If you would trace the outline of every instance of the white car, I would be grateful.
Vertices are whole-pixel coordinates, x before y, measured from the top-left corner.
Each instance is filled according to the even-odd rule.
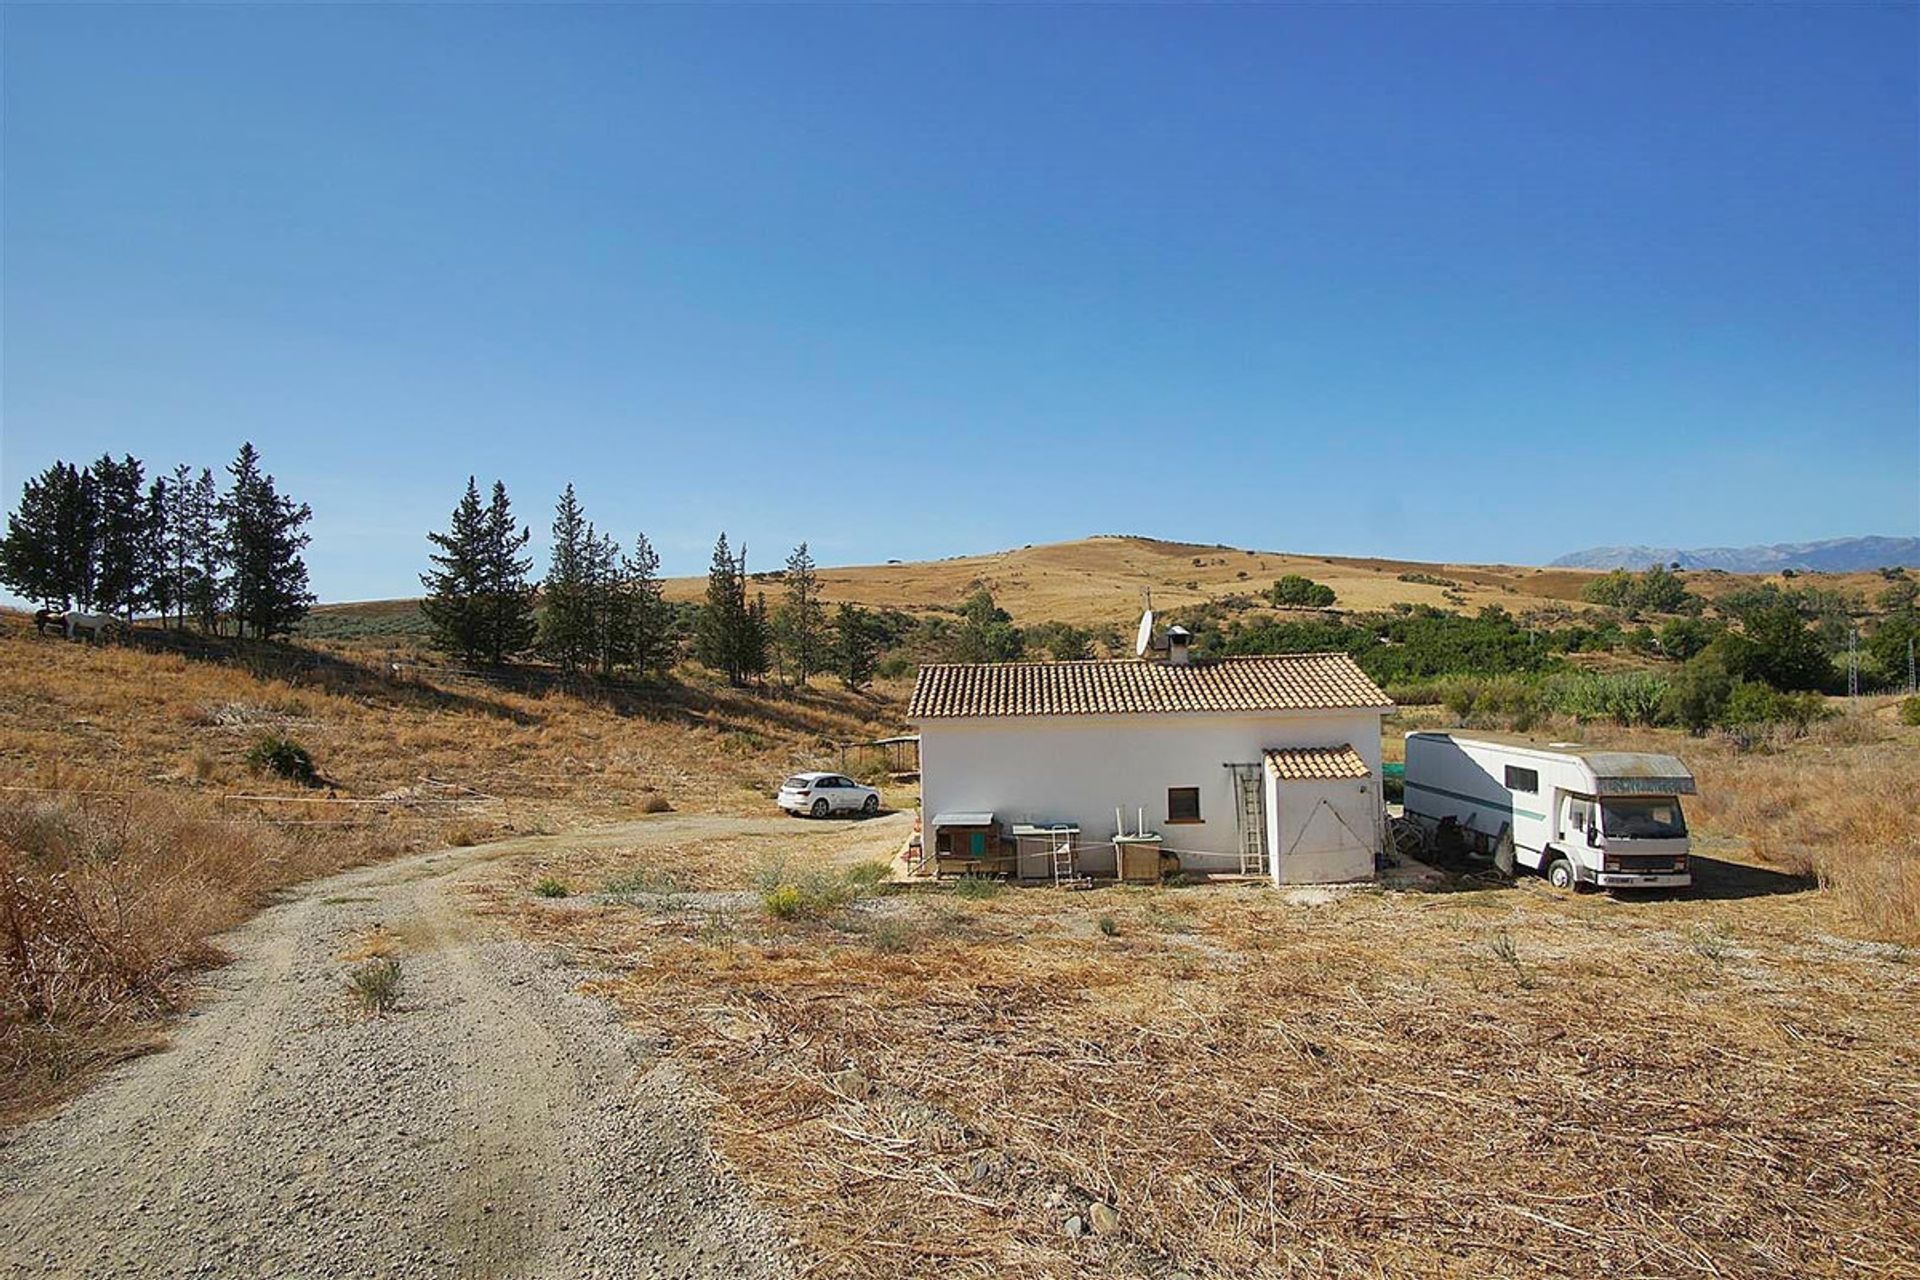
[[[869,816],[877,814],[882,806],[878,789],[859,784],[842,775],[824,772],[805,772],[787,778],[777,795],[778,805],[787,812],[822,818],[836,812],[855,812]]]

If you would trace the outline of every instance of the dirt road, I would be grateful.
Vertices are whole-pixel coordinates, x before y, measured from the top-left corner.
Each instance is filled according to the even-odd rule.
[[[0,1276],[723,1276],[738,1280],[787,1275],[782,1237],[709,1153],[696,1098],[671,1063],[651,1058],[601,1004],[573,992],[583,974],[483,927],[460,905],[459,883],[517,848],[497,845],[429,854],[313,883],[224,941],[237,959],[210,977],[211,991],[164,1051],[129,1063],[60,1113],[10,1134],[0,1152]],[[344,995],[342,953],[377,927],[400,938],[404,980],[398,1012],[373,1020],[355,1015]],[[593,834],[637,845],[761,830],[763,821],[671,815]]]

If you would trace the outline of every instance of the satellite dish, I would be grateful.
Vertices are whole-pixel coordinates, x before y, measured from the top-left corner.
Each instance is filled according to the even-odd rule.
[[[1149,608],[1143,612],[1136,638],[1136,656],[1145,657],[1151,647],[1154,619],[1153,611]]]

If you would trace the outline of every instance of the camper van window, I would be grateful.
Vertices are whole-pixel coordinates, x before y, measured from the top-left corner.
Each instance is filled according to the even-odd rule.
[[[1602,826],[1606,836],[1627,839],[1671,839],[1684,838],[1688,835],[1683,813],[1676,798],[1652,799],[1608,799],[1601,803]]]
[[[1508,789],[1528,793],[1537,793],[1539,786],[1539,775],[1537,770],[1508,765],[1505,769],[1505,784]]]
[[[1169,822],[1201,822],[1201,817],[1198,787],[1176,787],[1168,789],[1167,812]]]

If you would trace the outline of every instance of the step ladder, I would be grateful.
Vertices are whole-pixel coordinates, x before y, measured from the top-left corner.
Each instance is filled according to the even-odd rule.
[[[1086,888],[1091,886],[1091,879],[1079,873],[1071,828],[1060,827],[1049,832],[1049,855],[1052,880],[1055,887],[1070,888]]]

